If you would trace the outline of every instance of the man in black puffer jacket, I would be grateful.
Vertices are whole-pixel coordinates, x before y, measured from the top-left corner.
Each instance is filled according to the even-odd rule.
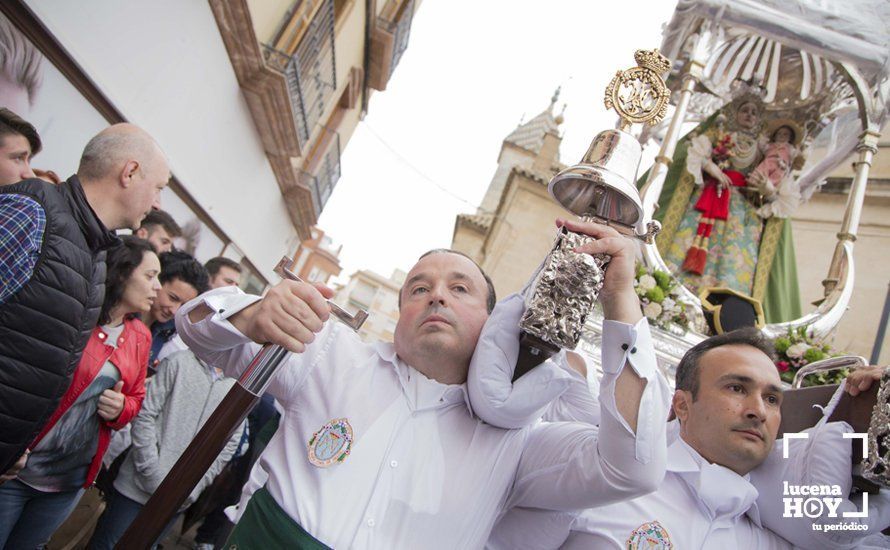
[[[114,230],[122,228],[136,229],[151,208],[159,208],[159,192],[170,180],[168,163],[158,144],[143,130],[131,124],[116,124],[102,131],[86,145],[77,174],[57,186],[35,178],[0,187],[0,475],[0,483],[10,478],[25,464],[27,447],[37,435],[67,389],[89,335],[95,326],[104,296],[105,251],[117,242]]]

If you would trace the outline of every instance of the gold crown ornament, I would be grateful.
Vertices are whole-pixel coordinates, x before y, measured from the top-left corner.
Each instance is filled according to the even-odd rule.
[[[634,55],[638,66],[622,71],[618,71],[606,88],[605,101],[606,108],[615,110],[622,119],[622,130],[634,123],[647,123],[654,126],[666,116],[670,95],[670,91],[661,76],[671,68],[671,62],[657,50],[637,50]]]

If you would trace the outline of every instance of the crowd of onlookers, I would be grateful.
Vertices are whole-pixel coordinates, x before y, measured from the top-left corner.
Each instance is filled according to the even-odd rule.
[[[180,306],[211,288],[240,285],[242,267],[224,256],[202,263],[176,246],[183,233],[175,219],[161,209],[159,194],[171,177],[166,157],[155,141],[141,127],[119,123],[103,130],[86,144],[76,174],[63,181],[53,171],[33,169],[31,162],[43,145],[33,126],[6,108],[0,110],[0,548],[43,548],[87,492],[100,491],[104,509],[87,547],[112,549],[234,382],[192,354],[176,334],[175,315]],[[202,506],[207,515],[196,539],[198,548],[211,548],[224,542],[231,527],[221,509],[235,502],[249,470],[253,438],[274,410],[266,399],[258,409],[232,437],[185,505],[193,504],[204,489],[215,491],[216,506]],[[224,469],[224,487],[211,485]]]

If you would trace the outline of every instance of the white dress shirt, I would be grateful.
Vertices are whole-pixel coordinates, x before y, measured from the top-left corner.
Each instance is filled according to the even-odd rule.
[[[580,512],[557,512],[526,508],[510,509],[497,523],[487,544],[490,550],[534,550],[559,547],[572,549],[635,548],[628,539],[641,526],[658,520],[664,536],[677,549],[713,548],[746,550],[750,548],[798,548],[810,550],[826,550],[888,548],[890,540],[879,532],[890,523],[890,495],[884,490],[869,497],[867,517],[860,519],[844,517],[784,518],[784,483],[795,485],[840,485],[842,495],[848,495],[851,487],[851,440],[843,437],[853,430],[844,422],[826,422],[832,411],[827,409],[823,418],[814,428],[807,429],[807,439],[790,439],[788,457],[783,457],[784,441],[778,440],[766,460],[748,476],[742,477],[721,466],[710,464],[678,437],[678,425],[675,420],[666,426],[670,444],[666,479],[656,492],[631,501]],[[577,379],[570,390],[561,396],[561,402],[552,419],[576,418],[591,406],[582,393],[571,389],[584,383]],[[837,512],[863,512],[862,497],[844,498]],[[867,529],[827,530],[813,528],[816,523],[821,525],[858,523],[868,525]]]
[[[563,548],[568,549],[603,549],[650,548],[645,541],[669,541],[674,546],[651,546],[651,548],[700,549],[741,549],[756,548],[761,550],[790,549],[791,545],[771,532],[762,528],[755,501],[758,493],[748,479],[722,466],[708,463],[678,436],[668,449],[668,470],[663,483],[656,492],[633,500],[584,511],[574,522],[571,533]]]
[[[465,385],[446,385],[427,378],[398,358],[391,344],[365,344],[344,325],[329,321],[304,353],[291,355],[276,373],[268,389],[285,410],[280,426],[256,466],[269,473],[266,487],[284,512],[320,541],[333,548],[482,548],[499,513],[512,505],[561,510],[585,508],[636,496],[655,487],[663,474],[664,455],[656,441],[638,441],[614,405],[614,382],[633,349],[632,365],[643,377],[657,376],[655,358],[645,325],[605,324],[604,341],[614,342],[616,350],[603,359],[606,372],[601,395],[603,417],[600,428],[580,423],[556,423],[508,431],[488,425],[472,415]],[[258,299],[229,288],[210,291],[182,307],[177,315],[177,330],[191,350],[205,361],[224,368],[229,376],[238,376],[259,349],[226,319]],[[351,451],[343,462],[322,469],[307,459],[310,439],[326,422],[345,417],[355,433]],[[663,436],[664,415],[640,411],[638,432]],[[204,303],[214,312],[195,324],[190,322],[188,312]],[[649,463],[632,459],[643,448]],[[518,327],[485,327],[489,330],[511,330],[518,335]],[[241,511],[248,495],[242,495]]]
[[[772,533],[761,528],[756,505],[757,492],[747,479],[721,466],[710,464],[680,438],[676,436],[668,449],[667,473],[657,491],[637,498],[575,513],[545,511],[527,508],[510,510],[495,527],[487,547],[500,550],[559,548],[574,550],[672,549],[677,550],[755,548],[759,550],[790,549],[791,545]]]

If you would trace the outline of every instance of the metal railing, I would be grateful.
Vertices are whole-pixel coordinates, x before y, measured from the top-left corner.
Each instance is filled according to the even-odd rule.
[[[414,0],[409,0],[402,11],[398,21],[392,21],[378,16],[378,23],[376,24],[394,36],[394,44],[388,79],[395,69],[408,45],[412,20],[413,20]]]
[[[323,127],[323,132],[333,134],[332,139],[314,173],[300,172],[301,181],[310,189],[313,205],[316,215],[320,214],[329,198],[341,175],[339,134]],[[323,133],[318,139],[324,139]]]
[[[333,0],[324,0],[309,25],[293,55],[277,50],[267,44],[262,47],[267,65],[285,76],[294,114],[294,120],[302,146],[308,144],[311,134],[311,129],[317,124],[336,88],[335,42],[334,31],[335,16]]]
[[[320,206],[319,212],[324,206],[331,194],[341,175],[340,152],[340,145],[339,134],[334,133],[333,139],[328,149],[325,153],[322,161],[317,170],[316,174]]]

